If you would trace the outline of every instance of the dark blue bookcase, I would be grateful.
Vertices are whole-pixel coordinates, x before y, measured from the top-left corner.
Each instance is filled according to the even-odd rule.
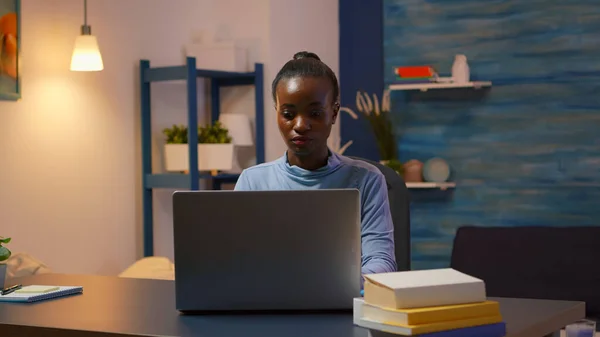
[[[189,174],[169,173],[154,173],[152,169],[151,106],[151,83],[165,81],[185,80],[187,84],[187,126],[194,126],[198,125],[197,113],[198,109],[197,88],[197,78],[203,78],[210,79],[211,93],[211,121],[218,120],[220,112],[220,88],[229,86],[254,85],[255,89],[255,126],[256,160],[257,164],[265,162],[264,115],[264,84],[263,64],[255,63],[253,72],[233,72],[197,69],[195,57],[187,57],[185,65],[158,67],[151,68],[149,60],[140,60],[141,133],[143,194],[143,251],[145,257],[154,255],[153,234],[153,189],[161,188],[199,190],[201,180],[206,180],[212,182],[212,189],[220,189],[222,183],[235,183],[240,175],[234,174],[203,174],[198,171],[197,127],[188,127]]]

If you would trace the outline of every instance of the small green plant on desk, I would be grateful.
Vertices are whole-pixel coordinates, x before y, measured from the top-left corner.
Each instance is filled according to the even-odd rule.
[[[0,289],[3,289],[5,285],[5,281],[7,272],[7,265],[3,262],[7,260],[8,260],[11,255],[11,251],[6,247],[2,245],[8,244],[11,240],[11,238],[7,238],[3,237],[0,236]]]
[[[8,238],[2,237],[0,235],[0,262],[6,261],[11,255],[11,251],[6,247],[2,245],[6,244],[10,243],[11,239],[12,238]]]

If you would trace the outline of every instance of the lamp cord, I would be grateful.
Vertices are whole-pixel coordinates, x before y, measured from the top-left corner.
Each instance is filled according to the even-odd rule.
[[[87,0],[84,0],[84,25],[87,26]]]

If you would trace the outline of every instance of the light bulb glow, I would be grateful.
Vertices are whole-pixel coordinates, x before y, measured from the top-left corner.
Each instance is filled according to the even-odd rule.
[[[103,70],[103,63],[101,54],[98,45],[96,37],[92,35],[79,35],[76,39],[71,61],[71,71],[99,71]]]

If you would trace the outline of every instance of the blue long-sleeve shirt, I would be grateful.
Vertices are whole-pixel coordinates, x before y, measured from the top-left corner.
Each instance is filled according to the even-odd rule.
[[[235,186],[235,190],[282,190],[356,188],[360,191],[361,205],[361,274],[379,273],[396,271],[396,265],[394,247],[393,225],[389,205],[386,182],[381,172],[374,166],[363,161],[353,159],[331,152],[327,165],[319,169],[311,171],[289,164],[286,154],[274,161],[257,165],[244,170]]]

